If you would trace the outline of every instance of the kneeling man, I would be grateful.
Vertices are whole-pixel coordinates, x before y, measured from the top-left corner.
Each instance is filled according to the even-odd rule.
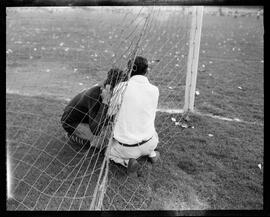
[[[122,102],[120,106],[118,116],[114,127],[112,143],[107,153],[110,159],[117,163],[127,167],[127,173],[130,175],[137,175],[137,172],[140,166],[136,159],[142,156],[148,156],[153,164],[158,159],[160,154],[155,150],[158,143],[158,135],[155,129],[155,119],[157,107],[158,105],[159,91],[157,87],[151,84],[146,76],[148,69],[148,64],[147,59],[140,56],[136,56],[130,77],[127,83],[126,89],[123,92]],[[128,61],[128,68],[131,69],[132,65],[132,61]]]
[[[106,80],[102,84],[93,86],[92,88],[83,91],[75,96],[69,103],[65,108],[61,120],[62,126],[67,133],[68,138],[72,141],[87,147],[90,145],[100,148],[104,143],[103,139],[101,139],[104,135],[101,136],[101,131],[109,124],[110,118],[114,117],[107,114],[111,95],[115,86],[125,78],[123,71],[117,68],[113,68],[108,72]],[[93,141],[94,144],[89,144]],[[98,143],[101,141],[103,143]]]

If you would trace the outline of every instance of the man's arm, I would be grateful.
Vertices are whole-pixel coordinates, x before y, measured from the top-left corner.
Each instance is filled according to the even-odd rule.
[[[121,105],[122,95],[124,91],[127,84],[127,82],[121,82],[114,88],[112,98],[111,96],[110,104],[108,110],[108,116],[111,116],[112,118],[113,119],[118,111],[119,111]]]
[[[103,127],[107,125],[108,125],[109,120],[106,117],[106,116],[108,109],[108,105],[104,104],[105,103],[100,103],[99,109],[95,118],[91,120],[90,118],[89,122],[89,126],[91,130],[94,135],[99,135],[100,132],[102,128]]]
[[[108,117],[107,116],[109,100],[110,100],[111,96],[110,89],[109,91],[110,86],[108,84],[105,88],[101,90],[102,103],[98,102],[100,105],[97,113],[94,119],[89,120],[89,126],[94,135],[99,135],[100,132],[103,127],[108,125],[110,118]]]
[[[97,114],[94,119],[90,120],[89,126],[94,135],[98,135],[101,129],[106,126],[111,122],[114,120],[116,114],[120,107],[122,95],[127,83],[126,82],[122,82],[119,84],[114,88],[113,95],[111,95],[110,88],[108,84],[105,89],[103,89],[101,94],[102,98],[102,103],[100,103],[100,106],[98,111]]]

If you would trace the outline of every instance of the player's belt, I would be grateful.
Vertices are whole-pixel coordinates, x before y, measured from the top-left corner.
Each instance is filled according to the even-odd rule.
[[[153,138],[151,137],[150,139],[146,140],[143,141],[135,144],[128,144],[122,143],[117,140],[118,143],[123,146],[128,147],[133,147],[140,146],[149,141]]]

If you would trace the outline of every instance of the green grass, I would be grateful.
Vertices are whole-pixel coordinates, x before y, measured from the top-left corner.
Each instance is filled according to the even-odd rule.
[[[263,162],[264,118],[263,69],[263,31],[262,22],[254,17],[240,17],[236,19],[229,16],[216,16],[204,15],[197,88],[200,92],[195,101],[195,110],[205,113],[244,120],[246,122],[229,122],[198,115],[192,115],[189,124],[195,127],[184,129],[174,125],[170,117],[180,120],[180,115],[157,113],[156,126],[160,140],[159,146],[162,161],[153,167],[144,158],[140,160],[143,166],[138,179],[132,179],[127,176],[124,168],[115,164],[110,164],[108,185],[103,204],[103,209],[155,209],[159,210],[202,209],[263,209],[263,170],[259,169],[258,164]],[[123,18],[123,13],[114,14],[107,10],[107,16],[88,10],[72,10],[68,17],[64,12],[51,12],[41,9],[25,13],[7,12],[7,48],[13,51],[7,54],[7,90],[18,94],[7,94],[7,129],[8,149],[12,155],[12,168],[17,167],[14,173],[14,186],[18,185],[14,193],[14,198],[7,201],[8,210],[33,208],[36,203],[35,209],[44,209],[48,203],[48,209],[69,209],[78,209],[79,197],[83,197],[82,206],[84,210],[89,208],[95,184],[99,171],[93,171],[93,167],[99,168],[103,158],[97,157],[97,153],[92,151],[87,155],[87,159],[81,168],[75,167],[85,152],[78,154],[78,147],[67,145],[60,122],[61,116],[66,103],[63,99],[71,98],[81,90],[103,80],[110,65],[111,54],[121,52],[128,43],[117,46],[120,38],[108,37],[118,35],[121,28],[118,22]],[[159,87],[160,93],[159,108],[182,108],[184,100],[184,91],[187,48],[177,35],[188,37],[186,20],[174,14],[166,22],[156,25],[146,38],[150,41],[144,54],[149,60],[161,59],[160,65],[150,72],[150,81]],[[56,190],[69,173],[69,178],[56,193]],[[71,186],[71,181],[76,175],[72,170],[80,173]],[[179,42],[182,49],[178,54],[179,48],[171,46]],[[174,60],[166,65],[173,57],[179,57],[180,61]],[[163,56],[170,48],[172,55]],[[129,14],[126,18],[127,22],[131,20],[133,16]],[[23,203],[19,203],[28,192],[28,196]],[[135,26],[126,27],[128,33]],[[91,175],[91,185],[86,184]],[[88,170],[86,165],[92,157]],[[114,19],[115,24],[109,23],[110,19]],[[175,63],[180,63],[180,67],[175,67]],[[82,179],[81,187],[76,191]],[[98,59],[93,55],[98,53]],[[180,56],[185,53],[185,59]],[[68,168],[63,167],[69,163]],[[64,46],[59,45],[64,41]],[[63,199],[65,192],[67,197]],[[63,50],[69,48],[68,52]]]

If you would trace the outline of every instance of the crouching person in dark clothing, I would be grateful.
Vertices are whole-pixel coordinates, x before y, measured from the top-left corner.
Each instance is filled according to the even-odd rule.
[[[106,129],[107,124],[115,117],[107,115],[110,100],[114,87],[122,81],[124,80],[124,75],[123,71],[117,68],[112,68],[107,74],[107,78],[102,84],[93,86],[92,88],[84,90],[73,98],[68,104],[65,108],[62,116],[61,121],[62,126],[67,133],[67,137],[73,142],[80,144],[81,146],[89,148],[89,146],[94,147],[101,149],[106,145],[106,134],[109,135],[108,131]]]

